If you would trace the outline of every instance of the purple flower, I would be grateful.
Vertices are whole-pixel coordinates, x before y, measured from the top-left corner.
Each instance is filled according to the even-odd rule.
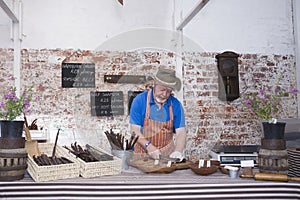
[[[297,94],[298,92],[298,90],[292,87],[291,89],[290,87],[290,93],[293,94]]]
[[[24,106],[26,109],[30,107],[30,102],[29,101],[25,101],[24,104]]]
[[[30,109],[32,97],[32,92],[31,88],[29,89],[25,89],[18,97],[16,94],[16,87],[8,87],[8,92],[4,93],[2,93],[3,95],[3,100],[0,104],[0,118],[2,119],[9,120],[13,120],[24,112],[25,113],[30,113],[31,111]],[[43,87],[40,84],[39,88]],[[38,100],[41,97],[37,97]]]
[[[36,96],[36,101],[40,101],[41,100],[40,96]]]
[[[263,96],[261,97],[265,96],[265,90],[261,90],[260,92],[260,96]]]
[[[10,93],[4,95],[6,99],[10,99],[14,101],[18,101],[18,97],[17,97],[15,92],[14,91]]]
[[[5,102],[1,102],[1,108],[4,109],[5,109]]]
[[[293,87],[288,90],[290,91],[284,91],[282,87],[277,84],[273,86],[263,86],[259,92],[257,93],[253,93],[249,95],[245,98],[244,105],[245,105],[249,108],[250,112],[255,114],[256,115],[260,118],[266,120],[270,120],[277,117],[278,113],[279,112],[283,109],[283,105],[281,101],[284,100],[282,97],[288,97],[289,92],[293,95],[297,94],[299,91]]]
[[[39,84],[39,90],[44,90],[44,86],[41,84]]]
[[[252,106],[251,101],[248,99],[245,101],[246,105],[251,106]]]

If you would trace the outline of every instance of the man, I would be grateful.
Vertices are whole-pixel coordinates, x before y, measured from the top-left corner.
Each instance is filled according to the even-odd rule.
[[[142,157],[149,156],[156,160],[162,155],[167,157],[183,159],[186,140],[186,133],[184,113],[183,107],[179,100],[172,95],[172,90],[179,91],[181,87],[181,81],[175,74],[175,70],[160,68],[154,78],[154,84],[153,89],[144,92],[135,97],[132,103],[130,113],[130,125],[131,131],[139,135],[139,139],[134,148],[134,156],[140,155]],[[174,139],[174,133],[175,135],[175,142]]]

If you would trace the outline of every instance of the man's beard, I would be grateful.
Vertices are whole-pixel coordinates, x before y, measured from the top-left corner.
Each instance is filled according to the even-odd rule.
[[[162,104],[166,103],[167,99],[168,98],[165,98],[155,97],[155,101],[160,104]]]

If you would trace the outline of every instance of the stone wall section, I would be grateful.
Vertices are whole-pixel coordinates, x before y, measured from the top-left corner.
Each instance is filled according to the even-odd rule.
[[[76,141],[81,144],[89,144],[101,147],[106,150],[110,150],[104,131],[111,129],[116,129],[123,133],[129,133],[128,126],[129,117],[127,107],[127,92],[131,90],[135,91],[149,89],[149,83],[141,85],[133,84],[118,84],[104,83],[104,74],[121,74],[150,76],[161,66],[175,68],[178,59],[182,59],[183,105],[185,110],[188,135],[186,155],[192,159],[207,158],[210,149],[215,145],[260,144],[261,129],[257,119],[241,106],[241,98],[229,103],[218,100],[218,73],[215,56],[218,54],[214,52],[185,52],[180,57],[174,53],[155,51],[116,52],[104,51],[90,51],[66,49],[22,49],[21,81],[22,87],[26,85],[43,85],[45,89],[41,95],[43,101],[33,102],[32,113],[28,116],[29,122],[38,118],[38,125],[48,130],[50,143],[54,141],[58,126],[62,129],[59,140],[59,145],[69,145]],[[296,83],[295,58],[291,55],[276,55],[242,54],[239,58],[240,94],[256,91],[258,83],[275,84],[281,78],[280,84],[284,87]],[[61,66],[62,62],[95,63],[96,69],[96,88],[61,88]],[[99,117],[91,116],[90,105],[90,91],[123,91],[125,113],[121,116]],[[0,88],[14,83],[6,78],[13,75],[13,49],[0,49]],[[297,110],[296,97],[284,97],[285,111],[281,118],[297,118]]]

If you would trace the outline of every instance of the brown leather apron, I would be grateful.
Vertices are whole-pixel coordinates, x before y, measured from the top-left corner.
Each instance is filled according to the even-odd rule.
[[[173,116],[172,103],[169,107],[170,115],[170,120],[166,122],[161,122],[149,119],[150,113],[150,99],[151,91],[149,91],[147,96],[147,100],[146,115],[144,121],[143,136],[149,141],[157,148],[159,149],[162,155],[167,156],[168,156],[174,151],[175,147],[173,137]],[[134,146],[134,157],[138,157],[142,158],[144,157],[148,157],[148,155],[146,149],[138,143]]]

